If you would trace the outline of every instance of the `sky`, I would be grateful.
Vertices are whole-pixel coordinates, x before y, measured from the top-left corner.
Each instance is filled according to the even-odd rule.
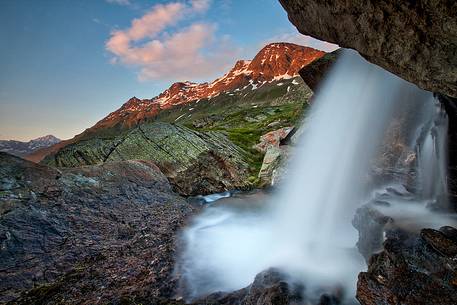
[[[102,0],[1,0],[0,6],[0,139],[12,139],[25,141],[45,135],[52,134],[62,139],[68,139],[92,126],[99,120],[118,108],[131,97],[152,98],[177,81],[210,81],[225,73],[239,59],[251,59],[266,43],[278,41],[292,42],[329,51],[335,47],[300,34],[290,23],[285,12],[277,0]]]

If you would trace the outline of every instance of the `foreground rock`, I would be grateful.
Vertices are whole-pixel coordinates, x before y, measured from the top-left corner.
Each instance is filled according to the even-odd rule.
[[[457,37],[457,2],[445,0],[429,1],[397,1],[393,0],[381,1],[370,0],[362,3],[354,1],[279,0],[287,12],[290,20],[298,29],[302,33],[323,40],[337,44],[342,47],[355,49],[368,60],[427,90],[442,93],[449,96],[457,97],[457,59],[456,55]]]
[[[245,152],[233,143],[223,134],[219,132],[197,132],[182,126],[166,123],[158,122],[140,125],[115,137],[103,137],[103,135],[89,138],[67,146],[45,159],[44,163],[52,166],[63,167],[75,167],[83,165],[92,165],[115,161],[140,159],[153,161],[167,177],[176,191],[183,195],[192,195],[216,193],[232,189],[244,189],[250,186],[247,178],[249,165],[245,160]]]
[[[450,227],[444,227],[439,230],[423,229],[419,235],[400,230],[392,230],[387,233],[387,239],[384,243],[384,249],[381,253],[373,255],[369,264],[368,271],[359,274],[357,289],[357,298],[362,305],[382,304],[387,305],[429,305],[433,304],[446,305],[453,305],[457,303],[457,230]]]
[[[372,203],[364,205],[357,210],[352,222],[353,226],[358,230],[358,240],[356,244],[360,254],[366,259],[367,263],[373,254],[382,250],[382,246],[384,239],[384,234],[386,226],[393,222],[392,218],[385,215],[377,209],[377,205],[383,205],[388,203],[380,201],[376,201]]]
[[[245,288],[229,293],[215,293],[193,303],[193,305],[283,305],[337,305],[341,304],[339,297],[326,294],[321,295],[315,299],[304,296],[305,291],[305,287],[298,283],[294,283],[278,269],[271,268],[258,274],[252,284]]]
[[[0,303],[10,301],[14,304],[127,304],[131,303],[158,304],[171,304],[175,281],[173,273],[175,246],[175,235],[193,209],[178,196],[173,193],[167,179],[153,163],[145,161],[126,161],[106,163],[102,165],[71,169],[57,170],[20,159],[0,152]]]

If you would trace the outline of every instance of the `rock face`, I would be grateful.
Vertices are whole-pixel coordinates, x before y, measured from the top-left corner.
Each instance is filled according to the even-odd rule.
[[[52,135],[48,135],[42,137],[25,142],[10,140],[6,141],[0,140],[0,151],[22,157],[32,153],[40,149],[46,148],[56,144],[60,142],[61,140]]]
[[[283,162],[285,158],[288,154],[288,149],[280,146],[282,140],[285,140],[292,131],[294,127],[285,127],[280,129],[269,132],[261,136],[260,141],[254,148],[260,152],[264,153],[264,157],[262,163],[258,176],[261,186],[270,186],[274,184],[276,179],[279,175],[276,174],[282,171],[281,166],[284,166]]]
[[[339,56],[340,56],[342,52],[341,50],[337,50],[330,53],[325,54],[324,56],[314,61],[308,65],[303,67],[299,72],[300,75],[307,85],[315,92],[318,88],[320,83],[324,78],[330,68]]]
[[[177,231],[194,209],[173,192],[166,178],[153,163],[146,161],[123,161],[60,171],[20,159],[0,152],[0,303],[10,301],[14,304],[131,304],[137,304],[145,300],[150,304],[170,304],[173,293],[175,281],[173,277],[173,259],[175,251],[174,239]]]
[[[264,156],[261,168],[259,172],[258,177],[260,181],[261,186],[270,186],[274,184],[274,178],[276,170],[280,167],[283,154],[281,149],[278,147],[271,146],[273,147],[268,147]]]
[[[289,19],[301,33],[315,37],[319,39],[338,44],[342,47],[355,49],[368,60],[429,91],[438,92],[457,98],[457,2],[450,0],[424,1],[397,1],[393,0],[379,1],[374,0],[364,1],[341,1],[301,0],[279,0],[288,13]]]
[[[115,161],[128,160],[151,160],[161,169],[173,185],[176,191],[183,195],[193,195],[214,193],[232,189],[242,189],[248,187],[247,174],[248,165],[245,160],[244,151],[230,141],[224,134],[217,132],[197,132],[182,126],[165,123],[153,123],[139,125],[125,133],[112,138],[95,137],[66,146],[57,153],[44,160],[46,164],[59,167],[77,167],[83,165],[92,165]]]
[[[376,205],[388,204],[381,201],[377,201],[372,203],[364,205],[357,210],[352,222],[353,226],[357,229],[359,237],[356,245],[359,251],[365,259],[367,263],[373,254],[382,250],[382,246],[384,239],[384,232],[387,225],[393,222],[393,219],[383,214],[378,210],[376,209]]]
[[[410,305],[450,305],[457,304],[457,266],[456,262],[457,254],[457,230],[450,227],[444,227],[439,230],[423,229],[419,235],[399,230],[394,230],[387,233],[387,239],[384,243],[384,251],[372,257],[369,264],[368,271],[359,274],[357,289],[357,298],[362,305],[382,304],[389,305],[399,304]]]

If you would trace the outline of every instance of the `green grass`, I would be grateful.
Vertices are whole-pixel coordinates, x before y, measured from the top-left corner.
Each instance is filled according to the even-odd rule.
[[[179,123],[196,130],[201,131],[217,131],[224,132],[232,142],[243,149],[246,153],[246,160],[250,163],[251,175],[256,178],[263,162],[263,154],[252,148],[259,142],[260,137],[270,131],[276,130],[283,127],[293,126],[297,125],[306,112],[308,97],[304,89],[304,85],[297,86],[297,90],[286,94],[287,85],[283,86],[270,86],[264,89],[260,92],[248,92],[252,95],[234,100],[231,96],[228,100],[221,96],[219,101],[212,103],[207,101],[201,102],[200,108],[193,106],[188,108],[194,108],[192,113],[186,110],[193,115],[179,120]],[[211,115],[215,115],[223,118],[203,128],[196,128],[193,124],[195,121]],[[174,114],[175,119],[184,113],[183,110]],[[164,113],[162,119],[166,118]],[[278,122],[272,126],[273,122]]]

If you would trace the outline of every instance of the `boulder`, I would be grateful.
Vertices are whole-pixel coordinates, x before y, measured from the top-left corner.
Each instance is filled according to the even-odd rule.
[[[378,205],[388,205],[388,202],[376,201],[364,205],[357,209],[356,213],[352,221],[353,226],[358,230],[358,240],[356,244],[359,251],[365,259],[368,262],[372,255],[377,252],[381,251],[384,240],[384,234],[386,227],[393,222],[393,219],[381,213],[376,207]]]
[[[0,303],[24,304],[137,304],[146,301],[150,304],[171,304],[176,282],[173,274],[175,251],[175,235],[195,209],[173,192],[168,180],[151,161],[128,161],[110,162],[99,165],[57,170],[0,152]]]
[[[279,147],[280,144],[282,140],[286,138],[293,129],[295,127],[285,127],[272,131],[271,131],[261,136],[260,141],[261,142],[254,146],[255,149],[263,153],[267,152],[268,148],[273,147]]]
[[[285,127],[280,129],[269,132],[261,136],[260,141],[254,148],[261,152],[265,153],[260,171],[259,170],[258,176],[261,186],[270,186],[276,183],[275,181],[281,180],[285,173],[284,162],[290,151],[286,145],[281,145],[283,140],[287,139],[294,129],[293,127]]]
[[[271,146],[267,150],[264,157],[261,168],[259,172],[258,176],[260,180],[260,184],[263,186],[269,186],[274,183],[273,178],[276,170],[280,167],[281,163],[282,154],[282,150],[278,147]]]
[[[77,167],[83,165],[92,165],[115,161],[128,160],[152,160],[167,177],[176,191],[185,196],[215,193],[233,189],[244,189],[249,187],[248,176],[249,165],[245,157],[247,153],[231,142],[222,132],[198,132],[182,126],[166,123],[155,122],[143,124],[113,138],[109,137],[95,136],[66,146],[55,154],[46,158],[43,162],[48,165],[60,167]]]
[[[342,47],[355,49],[369,61],[427,90],[444,94],[448,96],[457,97],[457,2],[450,0],[422,1],[371,0],[365,1],[347,1],[339,0],[333,1],[311,0],[279,0],[288,14],[289,19],[302,34],[309,35],[319,39],[337,44]]]
[[[288,305],[292,301],[302,301],[302,296],[301,295],[302,291],[291,289],[290,288],[285,276],[277,269],[272,268],[258,274],[251,285],[245,288],[229,293],[215,293],[193,303],[193,305],[213,304],[216,305],[261,305]]]
[[[457,304],[457,249],[456,228],[444,227],[439,231],[431,229],[423,229],[419,234],[397,229],[388,231],[384,245],[384,249],[381,253],[373,255],[369,262],[368,271],[359,274],[357,286],[357,298],[362,305],[382,304],[387,305],[430,305],[434,304],[445,305]]]
[[[284,305],[343,305],[342,296],[338,290],[333,294],[318,292],[314,298],[306,295],[305,286],[299,282],[292,279],[286,275],[280,270],[276,268],[270,268],[256,275],[252,284],[242,289],[230,293],[218,292],[207,296],[192,303],[192,305]],[[348,305],[353,303],[343,303]]]

